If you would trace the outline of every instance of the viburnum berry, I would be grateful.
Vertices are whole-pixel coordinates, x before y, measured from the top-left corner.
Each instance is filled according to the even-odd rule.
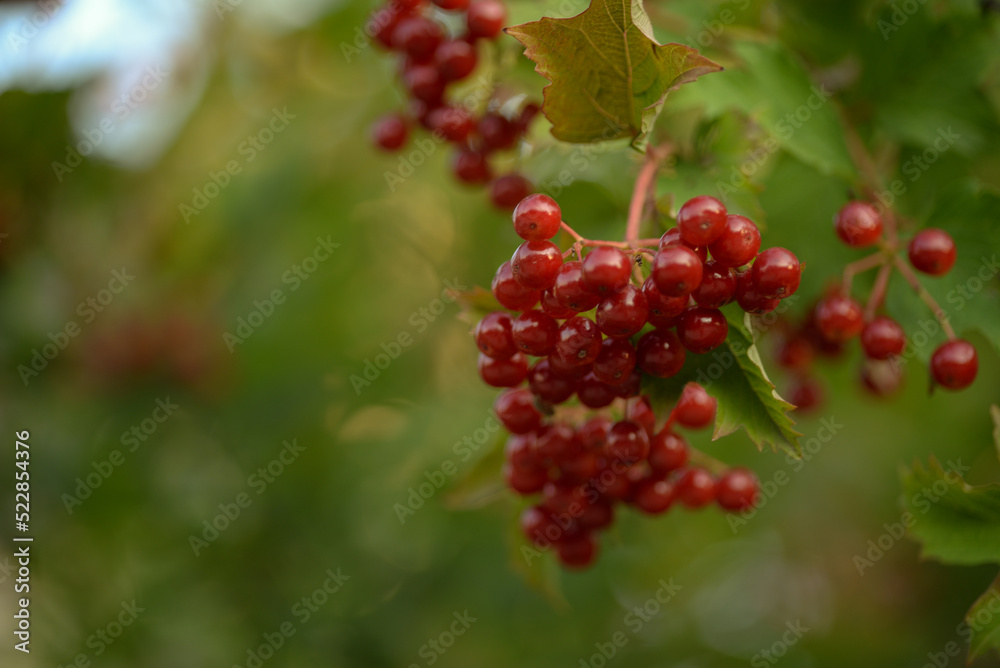
[[[628,421],[619,421],[612,426],[607,437],[606,447],[608,455],[612,458],[628,465],[638,462],[646,458],[649,452],[649,439],[645,430],[634,422]]]
[[[931,373],[934,382],[946,388],[955,390],[967,387],[975,380],[978,370],[978,358],[976,350],[972,344],[965,340],[957,339],[946,342],[938,347],[932,355],[930,362]]]
[[[652,438],[650,445],[650,449],[647,460],[651,469],[657,474],[666,475],[685,466],[689,458],[689,445],[683,437],[675,434],[667,429],[663,429]]]
[[[535,363],[528,375],[528,383],[532,393],[545,402],[555,405],[565,402],[574,394],[576,386],[574,381],[559,376],[552,370],[550,359],[544,358]]]
[[[717,400],[709,395],[701,385],[690,381],[685,385],[680,398],[672,414],[673,418],[680,424],[690,428],[698,429],[708,426],[714,420],[717,406]]]
[[[549,544],[550,540],[546,534],[559,531],[558,526],[547,511],[540,506],[531,506],[522,511],[519,522],[522,531],[527,538],[538,547],[543,547]]]
[[[566,536],[556,544],[557,556],[562,564],[570,568],[585,568],[593,562],[597,552],[597,544],[591,532],[585,532],[571,536]]]
[[[573,456],[582,450],[582,446],[575,436],[575,431],[568,425],[559,422],[546,425],[537,430],[534,445],[534,450],[537,456],[544,461],[559,461],[564,458]]]
[[[681,475],[675,486],[675,496],[683,504],[689,508],[700,508],[712,502],[715,497],[716,480],[706,469],[695,467],[687,470]]]
[[[647,514],[655,515],[663,513],[672,505],[674,498],[674,486],[667,480],[647,478],[638,483],[632,493],[632,504]]]
[[[493,294],[501,305],[511,310],[518,311],[525,311],[531,309],[538,303],[542,292],[523,287],[514,277],[510,262],[503,263],[498,269],[493,279],[491,287]]]
[[[726,220],[726,226],[722,234],[713,242],[709,245],[708,250],[714,260],[722,266],[739,267],[748,263],[757,255],[761,242],[760,231],[754,222],[742,215],[728,214]]]
[[[540,300],[543,311],[555,319],[564,320],[576,314],[576,310],[562,306],[555,297],[554,288],[543,292]]]
[[[528,371],[527,357],[519,353],[507,359],[498,360],[489,357],[484,354],[480,354],[478,362],[478,368],[483,381],[494,387],[514,387],[518,385],[526,378]]]
[[[564,262],[556,277],[554,288],[554,294],[558,303],[564,307],[572,309],[577,312],[588,311],[599,305],[600,297],[586,289],[582,274],[582,264],[578,261]]]
[[[704,354],[719,346],[725,341],[728,334],[728,323],[724,314],[717,309],[696,307],[685,310],[680,316],[677,326],[677,334],[681,342],[686,349],[697,354]]]
[[[706,246],[717,240],[724,233],[726,226],[727,211],[724,204],[714,197],[703,195],[690,199],[680,208],[677,218],[677,226],[683,239],[694,246]]]
[[[529,310],[518,315],[511,323],[511,339],[515,349],[534,356],[542,356],[550,354],[554,349],[558,336],[559,324],[550,316],[540,310]]]
[[[885,360],[902,353],[905,346],[905,334],[901,326],[889,317],[880,316],[873,319],[865,325],[861,333],[861,344],[866,356],[871,359],[878,360]]]
[[[637,354],[633,345],[626,339],[607,338],[602,341],[601,350],[593,364],[593,372],[596,378],[609,385],[619,385],[626,381],[636,366]]]
[[[436,5],[442,9],[450,11],[458,11],[465,10],[469,5],[469,0],[430,0]]]
[[[422,16],[414,15],[401,20],[393,33],[393,47],[398,50],[406,52],[415,62],[427,62],[433,55],[438,46],[443,41],[443,33],[440,26],[434,21]]]
[[[851,201],[844,205],[835,216],[834,221],[836,233],[845,244],[858,248],[869,246],[877,242],[882,234],[882,219],[876,208],[867,202],[857,201]]]
[[[500,393],[494,403],[494,412],[505,428],[513,434],[524,434],[535,430],[540,427],[543,417],[535,405],[534,398],[530,391],[523,389],[512,389]]]
[[[695,252],[683,245],[674,245],[659,249],[655,256],[651,276],[659,291],[664,295],[670,297],[682,297],[691,294],[701,283],[703,271],[703,265],[701,260]]]
[[[527,495],[539,492],[547,481],[547,473],[543,468],[528,467],[522,468],[513,466],[508,462],[503,465],[503,473],[505,481],[508,487],[522,495]]]
[[[477,345],[482,353],[494,359],[508,359],[518,352],[512,333],[512,321],[509,313],[498,311],[487,315],[477,324],[474,334]]]
[[[655,426],[656,418],[647,397],[643,396],[628,406],[626,413],[626,419],[639,425],[646,431],[648,437],[651,439],[655,432]]]
[[[619,292],[629,283],[632,267],[630,259],[619,249],[609,246],[598,246],[590,251],[582,260],[582,272],[584,285],[589,291],[602,296],[606,296]]]
[[[757,289],[752,279],[752,271],[737,272],[736,302],[745,312],[753,314],[764,314],[772,311],[780,304],[780,299],[767,297]]]
[[[427,115],[427,124],[431,130],[439,131],[444,138],[451,142],[462,143],[466,141],[474,126],[472,118],[463,107],[443,106],[432,109]]]
[[[527,178],[517,173],[510,173],[497,177],[492,183],[490,189],[490,200],[496,208],[503,210],[511,210],[531,192],[532,184]]]
[[[589,408],[602,408],[611,404],[617,396],[614,388],[597,378],[592,371],[577,382],[576,391],[580,403]]]
[[[514,253],[511,260],[511,269],[516,280],[523,286],[529,289],[544,290],[553,287],[558,273],[563,263],[561,250],[555,244],[549,241],[524,241]]]
[[[466,17],[466,23],[471,37],[492,39],[496,37],[502,29],[507,18],[506,10],[501,0],[474,0],[469,6]]]
[[[647,321],[649,310],[645,294],[640,290],[629,283],[623,290],[604,299],[597,308],[596,317],[598,326],[606,336],[614,338],[624,338],[629,337],[641,330]]]
[[[484,145],[488,150],[509,149],[516,143],[519,135],[516,127],[511,121],[501,114],[490,112],[483,115],[478,124],[478,133]]]
[[[406,120],[398,114],[390,114],[377,120],[372,127],[372,141],[381,149],[387,151],[397,151],[405,145],[409,136],[409,129]]]
[[[640,338],[637,348],[637,362],[639,367],[649,375],[657,377],[666,378],[677,374],[683,366],[686,354],[683,346],[675,333],[669,330],[656,329],[647,333]]]
[[[642,290],[646,297],[649,311],[648,322],[656,328],[668,328],[675,326],[677,317],[686,309],[688,302],[688,297],[669,297],[660,292],[652,278],[648,277],[643,285]]]
[[[720,308],[734,299],[737,284],[736,275],[732,269],[721,265],[715,260],[704,263],[702,280],[698,287],[691,295],[700,306],[710,308]]]
[[[773,247],[762,251],[755,260],[751,272],[751,280],[753,285],[760,294],[767,298],[787,298],[796,292],[800,284],[801,266],[796,256],[785,248]]]
[[[675,227],[666,231],[661,237],[659,244],[659,250],[671,246],[682,245],[690,249],[695,252],[703,263],[707,260],[708,252],[706,246],[698,246],[690,243],[684,239],[681,235],[679,227]]]
[[[552,238],[558,233],[561,223],[561,210],[557,203],[547,195],[541,194],[532,194],[521,200],[517,205],[513,214],[513,221],[515,232],[522,238],[528,241],[547,240]]]
[[[939,276],[947,273],[954,264],[957,254],[955,245],[951,236],[943,230],[935,228],[928,228],[916,234],[911,240],[908,247],[908,257],[913,267],[922,272],[932,275]]]
[[[436,105],[440,103],[445,87],[445,82],[437,68],[429,64],[411,64],[404,69],[403,76],[403,81],[410,93],[417,99],[431,105]]]
[[[477,56],[475,47],[465,40],[454,40],[452,41],[445,41],[438,45],[434,54],[434,63],[443,81],[457,81],[465,78],[474,71],[477,64]]]
[[[454,156],[452,163],[452,170],[456,178],[461,182],[472,185],[483,184],[490,180],[492,172],[486,157],[480,152],[469,149],[461,149]]]
[[[841,294],[833,294],[822,299],[814,309],[814,320],[823,338],[832,342],[844,342],[859,334],[863,327],[863,315],[861,306],[854,300],[848,296]]]
[[[715,486],[715,500],[723,508],[730,511],[739,511],[751,509],[755,504],[759,493],[757,477],[750,471],[744,468],[734,468],[727,471],[717,479]]]
[[[575,316],[563,322],[558,331],[558,337],[556,345],[556,351],[565,360],[576,366],[593,362],[600,352],[602,339],[600,332],[595,322],[583,316]]]
[[[787,394],[787,400],[796,407],[798,411],[806,412],[820,405],[824,398],[824,393],[822,385],[814,378],[809,376],[799,376],[794,382]]]

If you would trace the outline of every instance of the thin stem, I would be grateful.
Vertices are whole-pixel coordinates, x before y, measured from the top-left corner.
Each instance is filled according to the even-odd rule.
[[[955,333],[952,327],[948,321],[944,310],[938,305],[936,301],[924,287],[908,265],[898,256],[894,256],[893,259],[896,267],[922,300],[931,310],[938,321],[941,325],[949,340],[953,340],[957,338]]]
[[[654,183],[656,173],[666,152],[651,146],[647,151],[647,158],[636,180],[631,199],[628,215],[625,241],[633,243],[638,242],[640,227],[647,197]]]
[[[888,262],[888,257],[885,253],[881,251],[851,263],[846,266],[843,273],[843,279],[842,288],[845,295],[850,293],[854,275],[875,268]]]
[[[880,268],[868,301],[866,305],[864,317],[866,322],[870,322],[873,318],[875,313],[882,303],[886,294],[888,284],[892,270],[892,264],[886,263]]]
[[[561,228],[568,233],[577,241],[584,241],[584,238],[579,234],[570,226],[564,221],[561,221]]]

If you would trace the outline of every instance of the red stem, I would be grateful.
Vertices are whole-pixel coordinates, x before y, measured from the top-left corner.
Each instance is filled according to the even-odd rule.
[[[889,257],[883,252],[878,252],[849,264],[844,269],[843,276],[842,289],[844,293],[849,295],[851,291],[851,287],[854,275],[885,264],[889,261]]]
[[[646,160],[636,180],[631,199],[628,215],[625,241],[632,245],[638,244],[640,227],[647,197],[654,183],[655,175],[666,152],[651,146],[647,151]]]
[[[932,312],[941,325],[949,340],[954,340],[957,338],[955,333],[949,322],[943,309],[938,305],[936,301],[922,285],[917,277],[909,266],[900,257],[896,256],[893,258],[895,266]]]
[[[866,322],[870,322],[873,318],[877,310],[882,303],[886,294],[888,284],[892,269],[892,265],[886,262],[880,269],[866,305],[864,317]]]

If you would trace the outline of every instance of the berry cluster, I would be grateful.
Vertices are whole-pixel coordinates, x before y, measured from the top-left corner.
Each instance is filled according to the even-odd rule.
[[[372,127],[372,140],[378,148],[391,152],[399,151],[407,144],[412,126],[418,124],[456,147],[451,167],[456,180],[469,185],[490,185],[490,199],[498,208],[510,210],[532,190],[532,185],[523,175],[514,171],[495,177],[490,160],[491,154],[515,148],[539,110],[536,104],[528,103],[510,116],[493,109],[479,115],[467,105],[448,101],[449,86],[469,78],[476,69],[480,56],[480,42],[497,39],[506,21],[506,10],[501,0],[397,0],[390,0],[389,4],[373,14],[377,43],[399,55],[399,77],[411,100],[411,108],[406,112],[388,114],[377,120]],[[464,13],[463,31],[448,35],[448,24],[455,24],[456,13]]]
[[[514,229],[524,242],[496,272],[491,292],[506,310],[488,313],[475,327],[479,373],[488,386],[514,388],[527,381],[528,388],[504,392],[497,401],[497,414],[515,436],[509,445],[506,478],[512,488],[522,494],[543,492],[543,505],[526,514],[529,536],[586,491],[580,485],[617,463],[616,492],[600,494],[586,506],[588,517],[559,532],[563,539],[556,542],[561,560],[568,565],[585,565],[594,557],[592,531],[610,520],[611,499],[628,500],[647,512],[663,512],[675,497],[693,508],[717,498],[723,507],[737,510],[751,504],[755,484],[750,473],[738,470],[716,481],[704,469],[681,470],[687,459],[687,445],[670,430],[673,423],[703,427],[713,419],[715,403],[698,385],[690,385],[662,431],[654,432],[655,417],[640,394],[643,375],[665,378],[678,374],[688,353],[705,354],[726,341],[729,323],[719,308],[733,301],[749,313],[767,313],[798,289],[802,266],[793,253],[781,247],[761,250],[758,226],[743,216],[729,214],[723,204],[710,196],[693,197],[678,210],[677,225],[658,239],[598,243],[581,238],[563,221],[560,207],[549,197],[536,193],[519,202],[513,214]],[[584,409],[598,410],[625,403],[624,420],[613,425],[607,416],[596,417],[575,430],[560,421],[544,424],[542,417],[575,396]],[[551,240],[563,228],[576,242],[565,254]]]
[[[845,244],[857,248],[879,245],[878,253],[847,266],[842,284],[831,290],[818,302],[803,325],[782,341],[777,354],[779,364],[796,372],[797,383],[789,399],[794,403],[796,394],[813,406],[820,401],[821,389],[809,372],[810,363],[816,354],[836,355],[851,338],[859,337],[865,358],[860,377],[865,387],[879,395],[891,394],[902,382],[902,357],[907,344],[906,333],[900,324],[886,315],[878,314],[893,269],[898,271],[921,296],[938,319],[948,339],[935,350],[930,361],[932,384],[955,390],[966,388],[974,381],[978,368],[977,352],[970,342],[957,338],[939,307],[922,287],[913,269],[931,276],[942,276],[950,270],[956,260],[956,249],[953,239],[943,230],[932,228],[919,231],[906,246],[909,265],[896,255],[899,246],[894,227],[883,232],[883,220],[876,208],[867,202],[851,201],[843,206],[834,219],[835,232]],[[865,307],[851,297],[851,284],[854,273],[876,267],[881,268]]]
[[[499,395],[494,406],[497,416],[511,433],[505,449],[504,478],[509,487],[522,496],[540,494],[540,501],[524,510],[519,521],[525,535],[540,551],[554,546],[560,562],[567,567],[584,568],[593,562],[597,549],[595,533],[613,523],[615,505],[622,502],[650,515],[661,515],[677,501],[689,509],[702,508],[714,501],[725,510],[736,512],[753,507],[759,490],[755,474],[743,468],[728,469],[716,477],[706,468],[689,465],[691,450],[686,440],[675,431],[675,425],[696,429],[707,427],[715,420],[716,402],[699,384],[688,383],[664,426],[657,431],[655,415],[644,397],[625,405],[624,418],[615,422],[606,414],[597,414],[575,428],[563,420],[546,421],[531,390],[510,388]]]

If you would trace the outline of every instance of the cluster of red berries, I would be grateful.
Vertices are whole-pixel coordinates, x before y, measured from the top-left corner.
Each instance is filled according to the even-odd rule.
[[[686,469],[688,445],[672,431],[673,422],[692,427],[706,427],[714,418],[715,402],[699,385],[689,384],[663,429],[655,432],[655,416],[641,393],[643,375],[665,378],[679,373],[688,353],[703,354],[725,342],[729,323],[719,308],[733,301],[750,313],[767,313],[798,289],[802,265],[790,251],[776,247],[759,252],[761,238],[757,226],[746,217],[729,214],[723,204],[710,196],[693,197],[678,210],[677,225],[657,240],[615,244],[585,241],[566,226],[556,201],[537,193],[519,202],[513,214],[514,229],[524,242],[496,272],[491,292],[506,310],[488,313],[475,327],[479,373],[488,386],[516,388],[527,380],[527,389],[513,389],[500,395],[495,408],[500,419],[514,436],[507,447],[506,483],[521,495],[542,492],[543,503],[524,514],[525,529],[532,541],[549,540],[556,545],[561,562],[580,567],[592,561],[595,545],[592,532],[608,524],[613,500],[624,500],[649,513],[663,512],[675,498],[694,508],[716,499],[725,509],[738,510],[752,505],[757,483],[750,472],[738,468],[716,480],[703,468]],[[575,429],[562,422],[543,423],[543,418],[575,395],[581,407],[597,411],[625,403],[624,420],[614,423],[602,413]],[[551,239],[564,227],[577,238],[569,261]],[[590,499],[566,527],[559,526],[558,516],[587,495]],[[588,493],[594,476],[605,477],[604,489]],[[648,278],[640,275],[643,255],[651,258]],[[656,250],[642,247],[646,242],[659,246]]]
[[[375,38],[384,47],[399,54],[399,71],[401,81],[411,99],[409,112],[389,114],[377,120],[372,128],[372,138],[376,146],[385,151],[399,151],[407,144],[412,126],[417,123],[456,147],[451,170],[458,181],[472,185],[490,185],[490,199],[498,208],[510,210],[532,190],[532,184],[521,174],[513,172],[494,177],[490,156],[496,152],[514,149],[539,111],[539,106],[530,102],[510,117],[494,109],[477,116],[467,105],[448,102],[448,86],[466,79],[475,71],[479,60],[479,43],[484,40],[496,40],[506,21],[506,9],[500,0],[391,0],[389,5],[375,12],[372,19],[377,27]],[[448,25],[456,23],[451,15],[464,12],[464,31],[453,36],[448,35]]]
[[[675,425],[696,429],[708,427],[715,419],[716,402],[699,384],[689,382],[665,424],[657,431],[655,415],[645,397],[626,403],[623,420],[614,421],[603,411],[575,427],[564,421],[544,419],[537,397],[528,389],[509,389],[500,394],[493,406],[498,417],[511,434],[505,449],[504,477],[508,486],[521,496],[540,494],[540,501],[524,510],[519,521],[526,537],[540,551],[554,546],[560,562],[567,567],[582,568],[592,563],[597,553],[596,533],[613,523],[615,504],[626,503],[649,515],[661,515],[677,501],[691,509],[702,508],[714,501],[725,510],[736,512],[752,508],[758,495],[757,477],[745,468],[732,468],[715,477],[707,468],[689,465],[690,448],[686,440],[675,431]]]
[[[898,322],[885,315],[875,315],[883,298],[890,272],[895,268],[926,298],[926,293],[919,290],[919,281],[901,259],[896,258],[896,243],[883,237],[883,218],[871,203],[852,201],[843,206],[834,218],[835,232],[845,244],[857,248],[879,245],[880,251],[870,258],[875,262],[862,261],[867,268],[882,267],[883,280],[877,280],[866,310],[849,293],[848,283],[833,290],[818,302],[803,326],[784,339],[778,351],[778,363],[798,374],[798,384],[791,394],[818,403],[821,391],[815,380],[809,376],[808,369],[816,354],[836,354],[848,340],[859,336],[865,357],[860,377],[865,387],[878,395],[886,395],[898,388],[902,380],[902,357],[907,343],[905,331]],[[949,389],[962,389],[974,382],[978,369],[977,352],[971,343],[955,337],[947,323],[942,322],[949,340],[939,346],[931,356],[930,370],[933,383]],[[930,276],[943,276],[953,267],[956,257],[956,247],[950,235],[941,229],[929,228],[915,234],[907,246],[909,265],[914,269]],[[936,313],[937,307],[931,301],[930,306]]]

